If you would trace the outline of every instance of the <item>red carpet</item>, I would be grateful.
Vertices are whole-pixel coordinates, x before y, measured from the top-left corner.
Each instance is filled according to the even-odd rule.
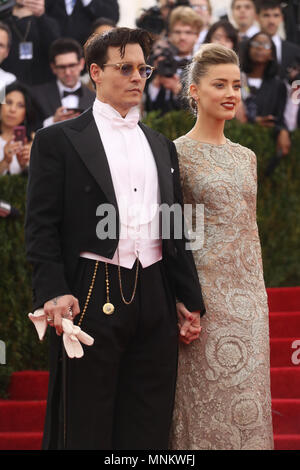
[[[273,419],[275,450],[300,450],[300,288],[294,288],[268,289],[270,312],[271,362],[271,379]],[[0,400],[0,450],[31,450],[40,449],[41,445],[43,424],[45,413],[48,378],[48,372],[26,371],[14,373],[11,380],[9,400]],[[297,348],[292,348],[293,343],[298,340]]]

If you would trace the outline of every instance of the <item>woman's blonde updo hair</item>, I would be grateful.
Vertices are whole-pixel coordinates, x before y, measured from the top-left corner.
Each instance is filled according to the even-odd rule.
[[[232,64],[240,66],[237,54],[232,50],[220,44],[211,43],[201,45],[198,51],[195,55],[191,63],[187,68],[185,74],[185,96],[187,97],[190,106],[194,113],[197,114],[197,104],[194,98],[190,94],[190,85],[193,84],[198,85],[201,78],[205,76],[210,66],[225,64]]]

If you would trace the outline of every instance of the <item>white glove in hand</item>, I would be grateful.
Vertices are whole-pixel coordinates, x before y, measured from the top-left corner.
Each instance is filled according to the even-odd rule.
[[[89,346],[93,345],[94,339],[89,335],[81,330],[80,326],[75,326],[71,320],[64,318],[62,319],[63,337],[63,341],[66,352],[69,358],[81,358],[84,354],[81,344],[82,343]],[[43,309],[37,309],[33,314],[31,313],[28,314],[29,319],[33,322],[37,331],[40,340],[43,340],[48,325],[47,321],[46,316]]]

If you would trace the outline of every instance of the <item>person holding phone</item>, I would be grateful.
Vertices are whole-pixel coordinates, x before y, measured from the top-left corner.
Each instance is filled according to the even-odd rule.
[[[51,45],[50,52],[50,63],[53,73],[56,77],[56,80],[38,86],[34,88],[34,93],[41,110],[41,118],[44,127],[76,117],[93,104],[95,97],[95,93],[86,86],[81,83],[80,75],[84,68],[84,64],[83,51],[81,46],[76,40],[69,38],[62,38],[57,40]]]
[[[0,111],[0,175],[9,174],[19,174],[27,170],[29,163],[31,147],[31,142],[33,138],[36,127],[36,111],[34,102],[26,86],[17,82],[15,82],[6,88],[5,103],[1,104]]]

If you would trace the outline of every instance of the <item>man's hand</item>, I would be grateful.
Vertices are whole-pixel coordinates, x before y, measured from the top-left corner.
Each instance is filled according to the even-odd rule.
[[[77,113],[73,110],[68,111],[66,107],[62,106],[58,108],[57,109],[53,117],[53,122],[59,122],[67,120],[71,118],[79,116],[79,113]]]
[[[78,300],[74,296],[70,295],[63,295],[50,300],[44,304],[44,312],[46,313],[48,324],[56,329],[56,334],[61,335],[63,331],[62,328],[62,318],[66,318],[71,319],[80,313],[80,310]],[[70,309],[72,309],[72,317],[70,314]]]
[[[21,1],[19,0],[18,4],[22,4],[22,6],[27,8],[30,9],[33,15],[38,17],[43,15],[45,12],[45,0],[23,0]]]
[[[180,341],[186,344],[190,344],[194,340],[198,339],[201,331],[200,320],[200,312],[191,312],[187,310],[183,303],[179,302],[176,305],[178,317],[179,337]]]

